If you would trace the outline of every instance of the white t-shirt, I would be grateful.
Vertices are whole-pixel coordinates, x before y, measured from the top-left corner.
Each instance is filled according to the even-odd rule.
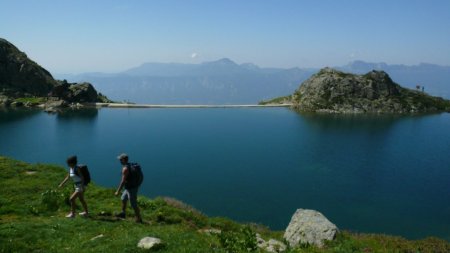
[[[75,172],[75,168],[70,168],[69,173],[70,173],[70,177],[73,181],[75,184],[79,183],[83,182],[82,181],[81,177],[76,174]]]

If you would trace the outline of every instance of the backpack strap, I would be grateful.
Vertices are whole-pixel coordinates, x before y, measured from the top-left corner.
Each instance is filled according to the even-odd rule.
[[[131,176],[132,173],[131,170],[132,172],[131,163],[127,163],[125,166],[127,169],[128,171],[127,182]]]
[[[83,173],[80,172],[81,166],[77,165],[74,167],[74,172],[78,177],[82,178],[82,181],[80,182],[84,182],[84,180],[86,180],[84,177]]]
[[[80,172],[79,174],[80,166],[76,165],[75,166],[73,169],[74,170],[74,174],[80,177]]]

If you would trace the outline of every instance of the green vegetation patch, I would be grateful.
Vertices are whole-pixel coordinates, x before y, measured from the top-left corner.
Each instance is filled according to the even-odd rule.
[[[137,244],[140,239],[147,236],[160,238],[164,242],[163,246],[153,251],[165,252],[264,252],[257,248],[255,236],[257,232],[265,239],[273,238],[282,241],[283,232],[270,230],[261,225],[251,224],[244,225],[222,217],[208,217],[189,205],[175,199],[159,197],[154,199],[139,196],[138,202],[145,223],[139,224],[134,222],[132,210],[127,213],[128,219],[123,220],[115,218],[114,214],[120,210],[120,199],[113,195],[114,190],[97,186],[93,183],[89,185],[86,196],[91,214],[89,218],[78,217],[70,219],[64,217],[70,208],[68,199],[72,191],[70,185],[61,190],[55,189],[67,172],[59,166],[38,164],[28,164],[0,156],[0,252],[132,252],[148,252],[137,248]],[[347,232],[341,232],[335,241],[329,243],[322,250],[305,244],[295,249],[289,249],[285,252],[450,252],[450,243],[433,237],[417,241],[411,241],[398,237],[382,235],[355,234]],[[221,232],[219,233],[205,232],[209,229]]]
[[[290,95],[288,96],[283,96],[268,100],[261,101],[257,104],[262,105],[275,104],[279,104],[290,103],[292,99],[292,96]]]
[[[13,101],[18,102],[20,102],[26,104],[24,103],[37,104],[41,104],[46,102],[47,100],[47,98],[43,97],[23,97],[21,98],[17,98]]]

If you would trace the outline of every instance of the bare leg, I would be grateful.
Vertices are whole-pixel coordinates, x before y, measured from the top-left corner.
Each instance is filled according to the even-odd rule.
[[[84,198],[84,192],[80,192],[78,196],[86,214],[88,214],[88,209],[87,204]]]
[[[67,218],[71,218],[75,217],[75,212],[76,206],[75,201],[78,196],[79,196],[79,192],[75,192],[71,195],[70,199],[71,211],[68,215],[66,215]]]
[[[128,200],[122,200],[122,213],[126,214],[124,213],[126,213],[126,209]]]
[[[75,192],[71,195],[70,199],[71,209],[71,213],[74,214],[75,214],[75,212],[76,206],[75,201],[79,194],[79,192]]]
[[[136,222],[142,222],[142,218],[140,213],[140,209],[137,205],[135,209],[134,207],[134,209],[136,217]]]

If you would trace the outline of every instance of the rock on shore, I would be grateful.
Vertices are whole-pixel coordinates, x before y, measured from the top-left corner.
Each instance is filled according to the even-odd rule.
[[[298,209],[293,215],[289,224],[285,232],[284,237],[291,247],[295,247],[301,244],[308,244],[315,245],[319,247],[323,247],[325,241],[328,240],[329,241],[334,239],[339,229],[332,223],[322,214],[318,211],[305,209]]]

